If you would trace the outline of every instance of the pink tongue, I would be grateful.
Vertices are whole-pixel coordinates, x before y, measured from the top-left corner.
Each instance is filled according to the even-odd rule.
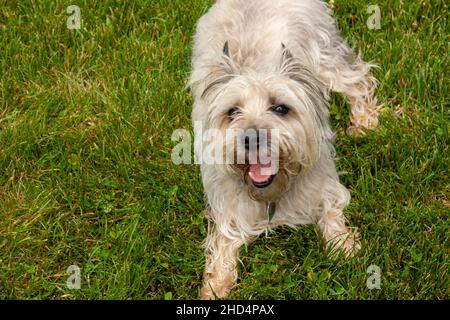
[[[271,163],[270,162],[267,164],[250,164],[249,173],[250,178],[255,182],[258,183],[262,183],[268,181],[271,175],[270,172]],[[262,174],[265,173],[267,174]]]

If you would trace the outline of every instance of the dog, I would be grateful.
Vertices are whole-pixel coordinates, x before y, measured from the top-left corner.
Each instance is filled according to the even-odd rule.
[[[303,224],[317,224],[332,253],[343,253],[345,257],[352,257],[360,248],[359,233],[348,227],[344,211],[350,200],[350,193],[339,181],[335,163],[334,135],[328,120],[330,92],[335,91],[345,96],[351,107],[351,124],[348,129],[349,134],[361,135],[378,125],[379,108],[374,93],[377,81],[370,72],[373,65],[364,61],[348,45],[340,35],[326,3],[316,0],[218,0],[198,22],[193,40],[192,67],[189,83],[194,100],[192,118],[194,123],[195,151],[197,158],[203,149],[214,145],[215,154],[222,152],[234,161],[201,163],[201,175],[207,202],[208,234],[204,242],[206,262],[200,299],[226,298],[236,284],[240,247],[281,225],[296,227]],[[264,149],[269,158],[264,163],[258,154],[250,161],[250,156]],[[221,136],[227,131],[238,132],[226,143]],[[211,130],[213,139],[206,139],[201,129]],[[243,155],[243,161],[237,163],[235,158]]]

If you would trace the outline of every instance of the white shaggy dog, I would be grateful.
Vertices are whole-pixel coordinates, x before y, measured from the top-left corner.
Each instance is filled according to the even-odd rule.
[[[326,4],[316,0],[218,0],[199,21],[194,39],[192,63],[193,67],[190,82],[195,102],[192,116],[195,123],[195,144],[197,157],[200,149],[224,139],[207,140],[199,131],[199,124],[205,129],[216,129],[217,135],[231,129],[253,129],[257,139],[237,136],[231,143],[225,143],[232,155],[245,154],[245,163],[202,163],[201,170],[208,206],[209,231],[205,244],[206,264],[201,299],[226,298],[237,281],[237,265],[240,246],[279,225],[295,226],[316,223],[322,232],[326,242],[334,248],[342,248],[346,256],[350,256],[359,249],[358,235],[347,227],[343,212],[350,200],[350,193],[339,181],[335,166],[335,152],[332,144],[333,135],[328,122],[328,101],[330,91],[342,93],[350,102],[352,113],[350,133],[359,134],[378,125],[378,108],[373,95],[376,81],[369,72],[371,66],[353,52],[339,34]],[[257,156],[254,162],[249,161],[249,155],[261,149],[259,134],[263,129],[269,132],[265,139],[270,160],[264,163]],[[275,137],[279,143],[278,150],[273,149]],[[270,165],[276,161],[276,171]]]

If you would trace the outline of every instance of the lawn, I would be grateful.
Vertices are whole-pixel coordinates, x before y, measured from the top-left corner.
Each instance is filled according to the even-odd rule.
[[[192,299],[198,296],[204,261],[201,243],[206,234],[205,206],[198,165],[174,165],[171,160],[172,132],[180,127],[191,130],[190,117],[192,98],[185,87],[190,70],[190,45],[196,22],[212,2],[208,0],[74,1],[30,1],[0,0],[0,299]],[[353,195],[346,214],[362,235],[363,249],[355,259],[333,261],[326,256],[318,230],[313,226],[301,226],[296,230],[282,228],[242,249],[238,286],[230,297],[235,299],[449,299],[449,147],[448,52],[449,10],[447,1],[373,1],[380,7],[381,29],[369,29],[366,23],[371,14],[367,12],[367,2],[360,0],[334,0],[334,14],[339,28],[350,44],[361,51],[365,59],[378,64],[374,72],[380,83],[376,94],[383,105],[381,127],[360,139],[343,134],[349,123],[348,104],[336,95],[331,104],[332,123],[337,133],[338,170],[344,173],[341,178]],[[74,3],[80,7],[81,29],[68,29],[66,8]],[[380,288],[369,289],[366,284],[370,264],[381,268]],[[67,268],[72,265],[80,267],[80,290],[67,285]]]

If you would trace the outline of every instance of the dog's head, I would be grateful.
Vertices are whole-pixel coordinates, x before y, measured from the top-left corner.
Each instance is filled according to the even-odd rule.
[[[313,165],[319,156],[321,143],[328,127],[327,123],[326,104],[319,82],[315,79],[310,71],[298,62],[284,45],[280,44],[279,64],[275,70],[256,72],[254,68],[245,70],[234,59],[227,42],[224,46],[222,60],[207,78],[202,97],[208,106],[205,117],[208,129],[216,129],[221,138],[216,137],[212,142],[220,145],[217,149],[224,153],[225,167],[230,173],[239,175],[248,188],[250,197],[259,201],[277,201],[289,187],[291,182],[303,169]]]

